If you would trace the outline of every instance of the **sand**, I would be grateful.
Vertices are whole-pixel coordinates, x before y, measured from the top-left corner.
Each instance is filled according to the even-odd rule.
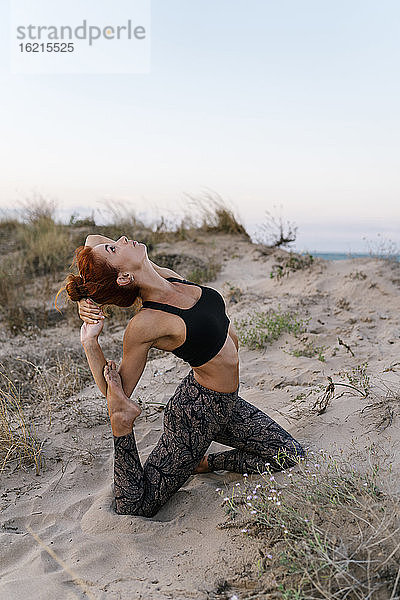
[[[53,409],[51,425],[39,409],[34,413],[47,464],[38,477],[32,469],[3,472],[1,504],[0,599],[75,599],[80,598],[146,600],[226,598],[234,597],[234,584],[253,569],[257,558],[257,542],[239,531],[219,527],[227,521],[217,488],[229,490],[243,476],[225,472],[192,476],[154,518],[115,515],[112,505],[112,441],[104,401],[93,383]],[[335,381],[346,381],[341,374],[367,361],[375,398],[384,398],[386,384],[399,390],[400,310],[398,266],[372,258],[327,262],[317,260],[311,269],[295,272],[277,282],[269,276],[277,255],[263,256],[253,244],[221,235],[213,240],[213,251],[223,258],[223,269],[211,285],[226,295],[229,317],[237,320],[256,310],[289,309],[309,317],[308,332],[300,340],[287,333],[264,350],[240,349],[240,387],[242,397],[265,411],[307,447],[343,453],[345,460],[356,452],[360,463],[372,443],[384,459],[393,463],[393,486],[399,474],[399,421],[395,405],[385,421],[387,406],[351,393],[335,398],[320,416],[311,407],[331,375]],[[143,461],[155,445],[162,429],[162,414],[152,402],[166,402],[189,367],[172,355],[161,354],[148,363],[135,394],[149,405],[136,424],[137,443]],[[11,341],[3,331],[1,357],[24,355],[28,349],[33,354],[60,348],[79,353],[79,329],[64,322],[31,338],[19,336]],[[103,335],[108,358],[117,358],[124,327],[118,325]],[[323,349],[324,362],[315,357],[294,356],[291,351],[302,346],[305,338]],[[184,241],[173,250],[196,254],[199,247]],[[354,357],[338,342],[338,336],[353,349]],[[223,592],[226,580],[233,585],[230,592]]]

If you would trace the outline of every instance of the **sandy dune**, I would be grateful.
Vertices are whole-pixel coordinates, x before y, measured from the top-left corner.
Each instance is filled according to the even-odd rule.
[[[225,519],[221,499],[214,489],[228,487],[243,476],[226,472],[193,476],[153,519],[115,515],[112,506],[112,441],[106,415],[105,401],[91,384],[53,413],[51,426],[36,413],[39,435],[45,442],[46,467],[38,477],[31,470],[3,474],[1,547],[0,554],[0,598],[47,600],[51,598],[139,599],[154,600],[202,598],[230,598],[234,592],[222,593],[224,580],[233,582],[253,568],[257,554],[257,542],[232,529],[217,528]],[[344,381],[342,374],[366,362],[376,396],[383,397],[385,384],[398,389],[400,368],[399,267],[374,259],[352,259],[327,263],[317,261],[311,269],[293,273],[279,282],[268,277],[277,256],[263,256],[248,242],[234,240],[235,248],[232,253],[229,238],[221,237],[214,250],[227,259],[218,277],[211,285],[226,294],[230,317],[237,320],[253,311],[279,307],[292,310],[310,318],[304,339],[321,348],[325,361],[290,354],[304,343],[287,334],[262,351],[241,347],[241,396],[263,409],[307,446],[335,451],[343,449],[345,456],[356,450],[361,461],[366,448],[373,442],[383,456],[394,464],[394,476],[398,474],[399,422],[394,406],[391,425],[385,428],[385,404],[365,409],[372,401],[350,393],[334,399],[324,414],[318,415],[312,406],[329,375],[336,381]],[[143,460],[151,452],[162,430],[162,414],[152,402],[166,402],[189,367],[172,355],[161,355],[149,363],[135,394],[149,405],[135,427],[138,444]],[[66,348],[79,349],[78,332],[63,324],[33,340],[21,338],[3,345],[2,356],[21,354],[28,343],[33,350],[62,342]],[[28,531],[29,526],[74,574],[65,570]],[[115,349],[122,337],[123,327],[117,327],[111,335]],[[185,242],[178,249],[196,254],[196,249]],[[354,357],[338,342],[338,336],[353,349]],[[232,294],[233,287],[240,288],[240,293]]]

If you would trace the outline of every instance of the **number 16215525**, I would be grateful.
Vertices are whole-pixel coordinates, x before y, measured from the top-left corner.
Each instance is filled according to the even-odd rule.
[[[74,42],[65,43],[67,42],[61,43],[57,42],[53,43],[52,42],[42,43],[31,43],[27,42],[19,44],[20,52],[40,53],[47,52],[59,52],[63,53],[68,52],[74,52]]]

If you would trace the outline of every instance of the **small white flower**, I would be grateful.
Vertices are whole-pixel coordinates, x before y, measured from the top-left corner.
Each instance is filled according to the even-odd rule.
[[[285,534],[288,534],[288,530],[286,528],[284,531]]]
[[[241,532],[244,533],[248,532],[248,530],[244,528],[245,529],[241,529]]]
[[[221,488],[215,488],[217,489],[214,491],[219,492],[221,491]]]
[[[249,474],[245,473],[244,472],[243,477],[248,477],[248,475]]]
[[[255,514],[258,512],[255,510],[251,510],[250,512],[251,514]]]
[[[267,496],[269,497],[266,499],[271,500],[274,498],[272,496]]]
[[[271,559],[274,557],[270,554],[268,554],[267,553],[266,558]]]
[[[365,483],[362,485],[366,486],[369,484]]]
[[[279,500],[275,503],[279,506],[281,505],[281,502]]]
[[[230,498],[229,497],[225,497],[223,500],[223,502],[226,502],[230,500]]]

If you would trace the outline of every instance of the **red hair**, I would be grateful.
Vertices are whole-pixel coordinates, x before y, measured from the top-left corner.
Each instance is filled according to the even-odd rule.
[[[92,247],[88,246],[80,246],[75,251],[74,263],[76,264],[79,271],[79,275],[69,274],[67,278],[65,287],[60,292],[65,289],[71,300],[78,301],[84,298],[90,298],[100,305],[111,304],[123,307],[128,307],[132,305],[139,296],[139,288],[137,285],[131,286],[118,286],[117,279],[119,271],[104,260],[99,259],[94,253]]]

